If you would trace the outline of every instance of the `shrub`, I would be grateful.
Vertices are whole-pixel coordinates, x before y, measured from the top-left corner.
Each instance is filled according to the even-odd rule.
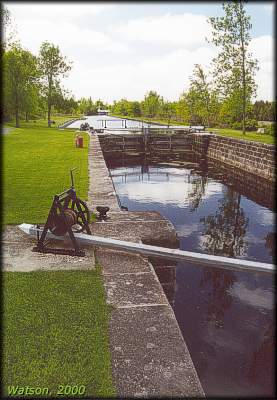
[[[276,131],[276,123],[275,123],[268,125],[264,126],[264,130],[265,134],[272,135],[272,136],[275,135]]]
[[[239,130],[243,129],[242,128],[242,123],[240,122],[236,122],[232,124],[232,129]]]
[[[251,131],[256,131],[258,127],[258,122],[254,119],[246,119],[246,130]]]
[[[257,130],[258,124],[256,120],[254,119],[246,119],[245,123],[245,127],[247,131],[255,131]],[[239,122],[234,122],[232,125],[232,129],[238,130],[242,130],[242,123],[241,121]]]
[[[88,131],[90,129],[90,125],[86,122],[87,123],[82,123],[80,126],[80,131]]]

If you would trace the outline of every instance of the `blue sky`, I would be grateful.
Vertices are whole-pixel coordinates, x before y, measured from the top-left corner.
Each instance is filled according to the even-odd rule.
[[[24,47],[37,54],[41,43],[46,40],[52,42],[60,47],[62,53],[72,61],[74,66],[68,77],[64,81],[64,86],[70,89],[77,98],[90,96],[95,100],[99,98],[109,102],[123,98],[141,100],[148,90],[155,90],[168,100],[175,100],[189,87],[189,79],[196,63],[201,64],[206,70],[210,70],[211,60],[216,55],[217,49],[204,39],[210,35],[210,28],[206,17],[223,15],[221,2],[207,2],[103,2],[99,3],[91,2],[46,3],[42,2],[7,2],[6,6],[10,11],[20,39]],[[258,98],[268,100],[273,99],[273,30],[273,2],[248,2],[246,8],[253,26],[251,34],[253,38],[249,49],[258,60],[260,68],[256,77],[258,88]]]
[[[114,10],[110,17],[125,21],[131,18],[142,17],[148,15],[162,15],[167,13],[180,14],[189,12],[190,13],[209,16],[223,16],[222,2],[212,2],[207,1],[203,2],[196,2],[160,2],[158,5],[152,2],[147,3],[147,2],[142,3],[136,2],[127,4],[117,2],[121,6]],[[246,7],[247,13],[250,15],[253,27],[251,32],[253,37],[264,35],[273,35],[273,17],[272,6],[273,2],[266,1],[247,2]]]

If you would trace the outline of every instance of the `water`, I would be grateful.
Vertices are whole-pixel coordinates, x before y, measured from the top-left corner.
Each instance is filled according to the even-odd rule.
[[[106,128],[115,129],[115,128],[119,129],[132,128],[130,129],[136,128],[140,130],[144,127],[145,128],[150,128],[157,127],[157,124],[146,123],[141,121],[127,120],[120,118],[107,115],[95,115],[91,116],[85,116],[86,120],[79,120],[72,123],[66,128],[74,128],[79,129],[82,123],[86,122],[95,129],[102,129]],[[165,125],[159,125],[159,127],[164,128],[168,127]]]
[[[273,277],[261,273],[228,271],[187,263],[177,263],[176,280],[173,308],[177,319],[205,392],[207,396],[272,396],[274,392],[274,370],[275,324],[273,316],[274,304],[274,290]],[[211,168],[203,170],[197,165],[179,168],[175,166],[139,164],[131,166],[115,166],[110,161],[109,165],[115,187],[121,203],[131,211],[156,210],[172,222],[180,238],[180,249],[271,263],[274,251],[273,246],[275,234],[274,212],[264,205],[263,198],[255,202],[232,182],[223,181]]]

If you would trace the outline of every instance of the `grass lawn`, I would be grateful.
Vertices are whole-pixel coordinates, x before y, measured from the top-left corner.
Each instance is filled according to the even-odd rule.
[[[78,167],[74,174],[77,193],[81,199],[86,200],[88,189],[88,136],[84,132],[84,149],[76,148],[74,142],[75,132],[70,130],[59,130],[53,127],[48,129],[46,121],[36,121],[38,122],[21,123],[21,128],[17,128],[2,137],[3,143],[3,224],[18,224],[23,222],[34,223],[41,223],[45,222],[54,194],[59,193],[70,186],[70,176],[69,172],[70,168]]]
[[[245,140],[256,141],[268,144],[275,144],[275,140],[274,136],[270,135],[260,134],[253,132],[246,132],[246,135],[243,135],[241,130],[228,129],[212,128],[208,128],[206,129],[220,135],[236,138]],[[168,120],[158,119],[152,119],[141,117],[133,117],[117,115],[113,115],[121,118],[125,118],[135,120],[143,121],[153,123],[158,123],[166,125],[168,124]],[[172,125],[182,125],[189,126],[189,123],[172,120],[170,123]]]
[[[83,116],[81,115],[59,115],[53,116],[52,114],[51,119],[51,120],[55,121],[55,124],[52,126],[54,127],[59,125],[67,121],[74,119],[83,118]],[[33,124],[38,124],[41,126],[47,127],[47,120],[45,119],[37,119],[35,120],[36,122],[32,119],[31,118],[29,122],[21,121],[20,122],[20,128],[21,126],[21,125],[25,125],[29,126]],[[5,127],[15,127],[15,121],[11,121],[4,124]]]
[[[210,130],[217,134],[224,136],[233,137],[239,139],[254,141],[260,142],[268,144],[275,144],[275,137],[271,135],[260,134],[253,132],[248,132],[244,135],[243,136],[242,131],[230,129],[215,129],[211,128]]]
[[[3,326],[2,336],[3,350],[2,389],[7,397],[9,385],[22,387],[24,386],[49,388],[49,396],[55,396],[60,385],[84,385],[86,389],[84,396],[100,396],[107,397],[115,395],[115,389],[112,382],[111,367],[108,338],[108,321],[111,309],[105,304],[104,291],[100,270],[98,266],[95,271],[44,271],[23,273],[3,272],[3,314],[2,318]]]

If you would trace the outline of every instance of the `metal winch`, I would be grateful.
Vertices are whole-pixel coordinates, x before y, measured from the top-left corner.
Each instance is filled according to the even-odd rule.
[[[55,194],[52,205],[49,212],[48,217],[41,236],[37,235],[37,244],[33,249],[33,251],[44,253],[48,253],[83,256],[85,255],[84,251],[79,247],[78,241],[74,238],[74,233],[78,233],[85,232],[91,235],[91,231],[89,226],[90,218],[90,212],[85,202],[79,198],[78,198],[74,187],[73,170],[70,171],[71,177],[71,187],[60,194]],[[63,236],[68,235],[75,249],[71,249],[51,248],[47,246],[48,242],[45,241],[48,230],[56,236]]]

